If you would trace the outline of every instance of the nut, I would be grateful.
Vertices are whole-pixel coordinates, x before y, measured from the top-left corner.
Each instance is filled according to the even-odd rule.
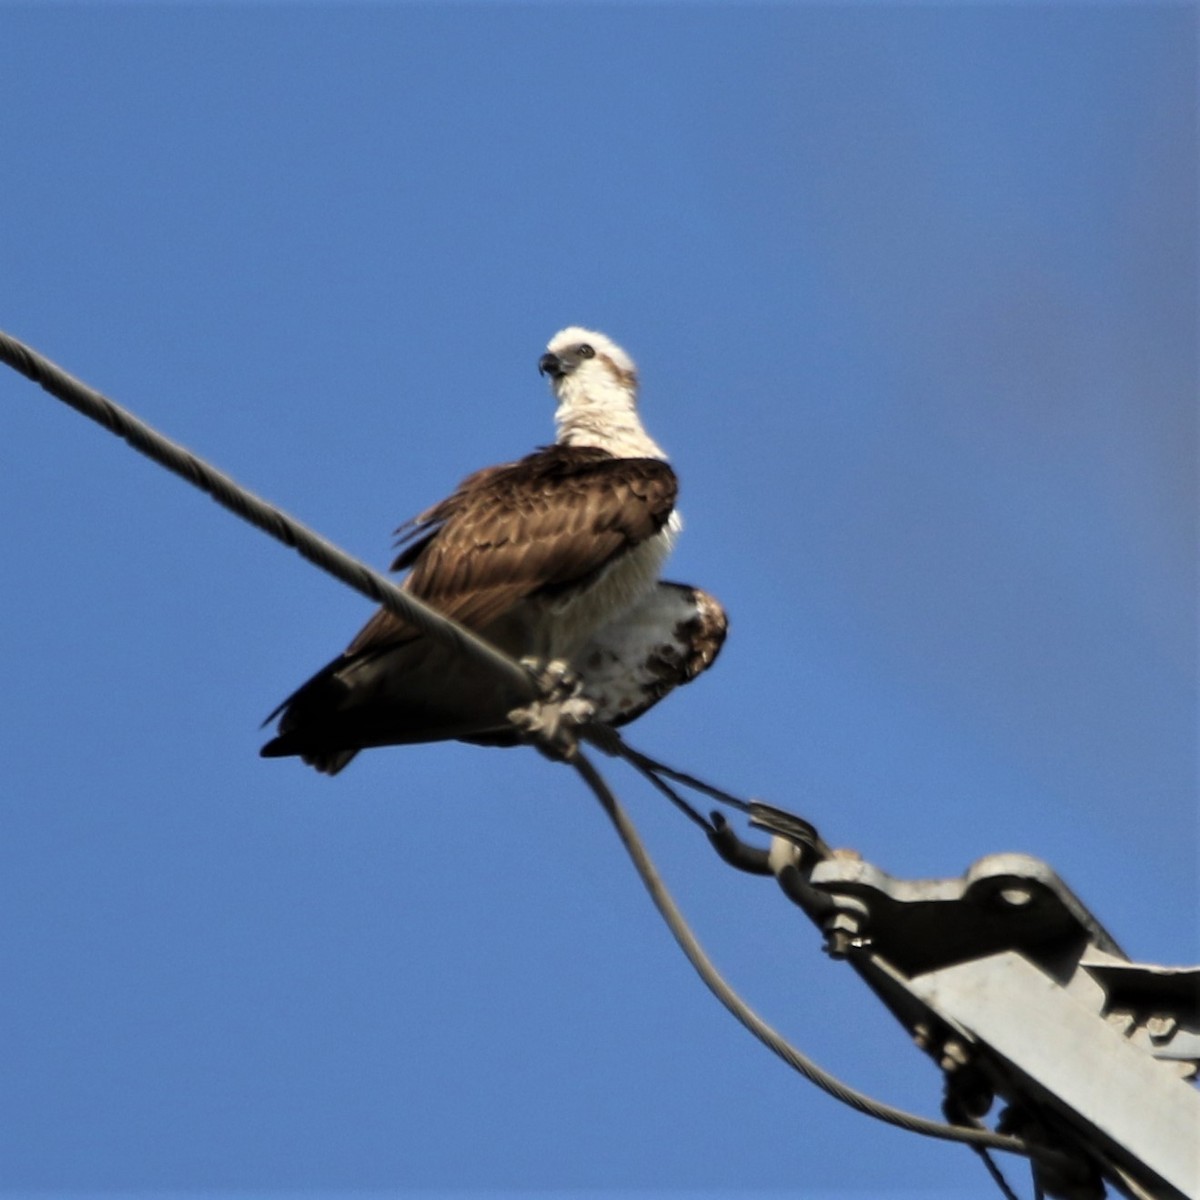
[[[1171,1015],[1153,1015],[1146,1021],[1145,1026],[1150,1039],[1155,1042],[1161,1042],[1167,1040],[1174,1034],[1178,1023],[1176,1018]]]

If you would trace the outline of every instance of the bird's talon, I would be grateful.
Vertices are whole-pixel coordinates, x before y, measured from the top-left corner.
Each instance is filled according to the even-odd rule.
[[[594,718],[595,704],[580,693],[581,681],[565,662],[555,660],[539,669],[539,681],[543,689],[543,698],[511,711],[508,715],[510,721],[525,737],[548,757],[556,761],[573,761],[578,747],[577,730]]]

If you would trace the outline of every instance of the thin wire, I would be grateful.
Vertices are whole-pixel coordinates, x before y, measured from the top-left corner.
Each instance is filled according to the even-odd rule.
[[[980,1146],[972,1145],[968,1148],[979,1157],[988,1173],[1006,1200],[1021,1200],[1018,1195],[1009,1183],[994,1160],[989,1150]],[[960,1100],[951,1096],[948,1092],[942,1111],[948,1122],[978,1129],[986,1128],[978,1119],[968,1113]]]
[[[660,776],[664,776],[745,813],[753,813],[753,804],[691,775],[668,766],[635,749],[615,731],[603,730],[598,737],[588,737],[603,751],[622,757],[642,773],[653,778],[661,784]]]
[[[989,1174],[1002,1193],[1006,1200],[1020,1200],[1020,1198],[1007,1181],[987,1149],[977,1146],[969,1147],[982,1161]]]
[[[863,1113],[914,1133],[1028,1156],[1034,1151],[1021,1140],[987,1130],[952,1125],[934,1121],[880,1102],[841,1082],[802,1053],[744,1003],[712,964],[663,883],[633,825],[600,774],[581,750],[573,760],[574,767],[595,795],[610,820],[653,901],[688,960],[704,982],[729,1012],[769,1049],[806,1078],[837,1099]]]
[[[428,606],[362,562],[353,558],[300,522],[262,500],[217,469],[160,434],[113,401],[77,379],[23,343],[0,330],[0,359],[60,400],[123,439],[135,449],[210,495],[217,503],[298,552],[301,556],[434,639],[464,654],[478,664],[505,678],[530,699],[538,694],[530,672],[471,631]]]
[[[690,820],[704,830],[708,836],[717,833],[717,826],[699,812],[653,771],[630,759],[631,764],[658,790]]]

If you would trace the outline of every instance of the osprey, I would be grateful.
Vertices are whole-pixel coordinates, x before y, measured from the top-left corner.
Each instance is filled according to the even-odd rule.
[[[465,478],[451,496],[400,527],[394,571],[408,570],[401,587],[516,658],[567,665],[598,720],[618,726],[642,714],[676,686],[689,681],[712,664],[725,638],[727,619],[716,599],[697,588],[659,580],[659,572],[682,526],[675,504],[677,481],[663,451],[644,429],[637,412],[637,373],[632,359],[605,335],[571,326],[554,336],[538,363],[557,400],[557,441],[515,462],[483,469]],[[336,774],[364,747],[455,739],[486,745],[512,745],[522,740],[509,714],[526,702],[508,682],[422,634],[385,608],[378,610],[344,652],[305,683],[266,719],[279,717],[278,734],[260,750],[264,757],[297,755],[321,772]]]

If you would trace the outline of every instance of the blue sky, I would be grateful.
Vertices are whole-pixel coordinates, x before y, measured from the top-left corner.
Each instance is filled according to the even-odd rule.
[[[899,876],[953,876],[984,854],[1020,849],[1050,860],[1135,958],[1177,964],[1197,959],[1196,10],[1188,6],[7,5],[0,61],[0,324],[369,562],[387,563],[390,530],[477,467],[520,455],[551,436],[551,402],[535,362],[548,336],[571,322],[605,330],[640,362],[645,421],[678,466],[687,528],[668,572],[722,597],[733,633],[715,670],[634,727],[630,740],[669,762],[807,815],[828,838]],[[6,370],[0,373],[0,511],[4,512],[1,923],[0,1186],[11,1192],[529,1192],[537,1189],[978,1196],[991,1187],[970,1154],[870,1124],[797,1080],[720,1011],[679,957],[592,800],[573,775],[528,752],[444,746],[372,751],[335,781],[257,754],[265,712],[345,643],[369,613],[363,602]],[[753,1004],[828,1067],[892,1102],[935,1114],[939,1076],[770,883],[732,874],[658,797],[618,768],[609,773],[716,961]]]

